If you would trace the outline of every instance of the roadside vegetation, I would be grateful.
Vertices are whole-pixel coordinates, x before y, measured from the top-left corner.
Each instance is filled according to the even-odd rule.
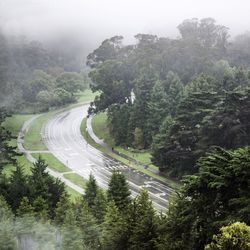
[[[0,32],[0,105],[6,105],[7,109],[0,107],[0,249],[14,250],[20,245],[29,243],[35,249],[57,249],[66,250],[113,249],[192,250],[213,249],[220,250],[237,249],[248,250],[250,243],[249,229],[250,221],[250,52],[250,35],[247,33],[229,40],[229,29],[210,18],[184,20],[178,27],[180,36],[174,39],[147,34],[136,34],[136,44],[124,45],[121,35],[106,39],[86,58],[90,73],[80,68],[79,54],[65,53],[65,46],[50,49],[39,43],[29,41],[20,37],[6,37]],[[91,174],[88,182],[64,166],[50,154],[35,155],[37,160],[33,165],[17,152],[15,137],[21,125],[30,115],[8,117],[13,112],[34,113],[43,112],[31,126],[24,139],[26,148],[33,151],[45,150],[40,133],[43,125],[53,115],[61,110],[78,105],[77,99],[86,102],[94,96],[91,92],[82,92],[89,87],[97,94],[89,109],[89,114],[98,114],[94,119],[94,131],[111,146],[104,147],[93,142],[86,130],[86,118],[80,128],[83,135],[89,143],[115,159],[173,186],[180,186],[169,179],[176,178],[183,183],[174,199],[169,199],[166,214],[156,212],[147,192],[143,187],[137,197],[132,198],[125,176],[119,171],[114,171],[106,192],[99,187]],[[57,179],[49,175],[46,169],[50,166],[61,175],[85,189],[84,195],[80,195]],[[133,157],[143,163],[138,164],[127,157],[121,157],[122,153]],[[147,164],[152,151],[152,164]],[[155,165],[162,174],[170,178],[157,174]],[[119,154],[113,153],[112,146]]]
[[[151,163],[151,152],[148,150],[139,150],[132,147],[128,147],[116,146],[114,140],[114,139],[110,133],[108,125],[107,114],[105,113],[99,113],[93,117],[92,122],[92,127],[94,132],[97,136],[98,138],[103,139],[105,143],[110,147],[108,148],[112,148],[118,152],[122,153],[143,164],[157,169],[157,167]]]
[[[33,151],[42,151],[47,149],[42,140],[41,131],[43,126],[53,115],[61,110],[69,108],[89,102],[93,100],[96,95],[89,90],[86,90],[77,94],[77,103],[68,106],[60,109],[51,110],[51,111],[44,113],[33,121],[29,129],[25,135],[24,140],[24,145],[25,149]],[[6,118],[3,124],[3,126],[7,128],[12,133],[13,137],[8,143],[10,146],[15,147],[17,146],[16,138],[24,123],[35,115],[31,114],[15,114],[11,116]],[[60,173],[69,172],[72,170],[68,168],[58,160],[50,153],[33,153],[32,156],[37,159],[41,156],[45,159],[51,169],[56,171]],[[24,173],[30,175],[31,173],[32,163],[28,161],[24,155],[18,155],[14,157],[16,158],[17,164],[23,167]],[[75,184],[84,187],[84,181],[82,177],[76,174],[72,176],[64,176]],[[16,168],[13,164],[9,164],[4,168],[3,172],[7,177],[11,176],[11,175]],[[73,195],[73,198],[79,196],[76,191],[73,191],[69,188],[66,189]]]

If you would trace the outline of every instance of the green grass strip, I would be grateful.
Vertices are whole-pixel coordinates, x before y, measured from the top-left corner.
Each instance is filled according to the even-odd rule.
[[[49,153],[33,153],[32,156],[37,159],[39,158],[39,155],[45,160],[49,167],[51,169],[61,173],[65,172],[69,172],[72,171],[71,169],[67,167],[56,158],[53,154]]]
[[[64,174],[64,177],[72,182],[78,186],[83,188],[84,189],[86,188],[86,184],[87,180],[86,180],[81,176],[75,173],[66,173],[68,174]]]

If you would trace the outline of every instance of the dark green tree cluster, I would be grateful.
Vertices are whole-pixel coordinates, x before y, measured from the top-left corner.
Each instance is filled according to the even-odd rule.
[[[153,149],[153,160],[163,171],[167,171],[175,176],[197,172],[198,170],[195,166],[195,162],[203,155],[214,146],[220,146],[230,150],[249,145],[250,141],[249,132],[250,128],[249,123],[250,119],[249,108],[250,110],[249,93],[249,89],[241,91],[234,91],[223,94],[218,94],[218,92],[196,92],[188,95],[181,103],[173,123],[168,132],[162,131],[154,138]]]
[[[248,100],[250,81],[250,74],[247,66],[236,60],[236,52],[232,50],[232,45],[228,43],[228,29],[222,25],[218,25],[213,18],[205,18],[200,20],[194,19],[186,20],[178,26],[181,35],[179,39],[160,38],[154,35],[140,34],[135,36],[137,42],[134,46],[122,44],[122,37],[118,36],[106,40],[88,56],[87,63],[92,69],[89,75],[92,81],[91,87],[93,91],[100,91],[100,96],[92,103],[89,113],[107,111],[109,129],[116,145],[128,146],[140,150],[147,149],[152,150],[153,162],[158,165],[160,170],[177,177],[196,172],[195,162],[213,146],[220,146],[229,149],[246,146],[250,143],[248,134],[249,114]]]
[[[114,171],[109,182],[108,189],[105,195],[102,191],[102,196],[98,196],[99,189],[93,176],[91,175],[85,191],[84,200],[89,210],[97,222],[97,227],[99,231],[97,241],[99,249],[157,249],[158,239],[158,221],[160,219],[153,207],[148,194],[146,190],[142,190],[135,199],[132,199],[125,177],[120,171]],[[101,210],[99,204],[105,204]]]
[[[34,207],[34,212],[39,213],[37,212],[46,211],[48,218],[52,218],[56,215],[54,211],[57,203],[65,190],[65,186],[59,179],[55,179],[49,175],[46,169],[48,166],[42,158],[39,158],[37,162],[35,162],[31,171],[31,176],[24,173],[23,167],[16,165],[16,168],[8,179],[1,170],[1,175],[0,192],[4,197],[10,206],[14,213],[17,213],[17,210],[24,198]]]
[[[22,245],[24,249],[30,247],[37,249],[70,249],[74,250],[87,249],[135,249],[194,250],[211,249],[227,249],[241,247],[246,250],[249,245],[249,229],[244,223],[250,225],[250,167],[250,151],[249,147],[232,150],[227,150],[217,147],[214,151],[199,160],[196,167],[200,171],[195,175],[188,176],[184,180],[184,185],[178,196],[170,205],[166,215],[158,214],[153,206],[147,191],[142,189],[138,195],[133,199],[124,175],[118,171],[114,171],[110,179],[107,192],[100,189],[97,184],[95,179],[91,174],[85,189],[85,193],[81,199],[71,202],[61,182],[52,178],[46,171],[47,164],[40,158],[34,165],[30,176],[25,175],[21,167],[17,166],[10,177],[6,177],[1,171],[0,186],[0,225],[0,249],[17,249]],[[174,123],[171,119],[167,117],[161,130],[166,129]],[[231,224],[238,221],[242,223]]]
[[[187,176],[184,180],[184,186],[179,196],[174,204],[170,207],[168,215],[162,229],[163,235],[165,235],[165,242],[170,245],[168,249],[204,249],[204,246],[211,241],[213,234],[218,234],[220,228],[236,221],[244,222],[249,225],[250,223],[250,198],[249,193],[250,185],[249,181],[250,169],[250,148],[242,148],[232,151],[227,151],[221,148],[217,147],[214,151],[199,160],[197,164],[199,171],[196,175]],[[220,245],[219,241],[226,241],[226,239],[217,240],[214,238],[215,242],[208,249],[238,249],[229,247],[225,248],[227,242],[224,242],[224,248],[211,248],[216,244]],[[232,237],[239,238],[241,233]],[[231,244],[237,245],[231,238]],[[230,235],[224,237],[231,237]]]

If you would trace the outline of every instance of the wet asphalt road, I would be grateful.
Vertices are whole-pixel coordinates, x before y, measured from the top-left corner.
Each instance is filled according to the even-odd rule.
[[[87,143],[81,134],[80,129],[81,121],[87,114],[88,105],[74,108],[70,110],[62,112],[56,115],[45,124],[42,130],[43,141],[56,158],[78,174],[82,176],[87,180],[91,172],[94,175],[100,187],[107,189],[109,180],[113,170],[118,169],[124,173],[128,181],[132,196],[134,197],[138,194],[139,190],[143,187],[147,189],[156,209],[164,212],[166,210],[168,202],[168,198],[173,195],[173,190],[164,184],[153,178],[145,174],[139,172],[107,156]]]

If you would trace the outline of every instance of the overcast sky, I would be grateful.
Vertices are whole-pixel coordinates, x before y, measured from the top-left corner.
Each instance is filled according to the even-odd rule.
[[[176,27],[185,19],[195,17],[199,18],[208,17],[212,17],[216,19],[218,24],[222,24],[230,28],[230,34],[235,35],[250,30],[250,0],[146,0],[0,0],[0,22],[4,31],[13,34],[24,34],[33,38],[49,37],[59,33],[59,32],[83,35],[87,40],[92,42],[94,46],[106,38],[116,35],[124,35],[129,41],[136,33],[149,33],[164,36],[174,37],[178,36],[178,31]]]

